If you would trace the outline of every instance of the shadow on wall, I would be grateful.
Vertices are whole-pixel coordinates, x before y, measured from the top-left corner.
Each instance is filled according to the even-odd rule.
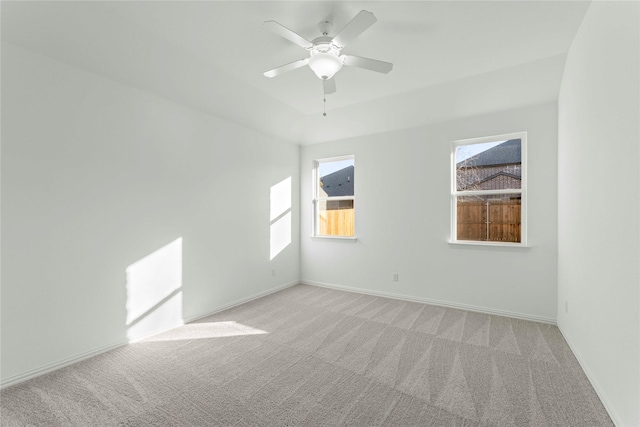
[[[143,338],[171,327],[183,324],[182,299],[182,237],[181,237],[127,267],[126,272],[126,319],[127,337],[129,342]]]
[[[291,243],[292,227],[291,206],[292,202],[291,185],[291,176],[272,186],[270,190],[270,260],[272,260]]]

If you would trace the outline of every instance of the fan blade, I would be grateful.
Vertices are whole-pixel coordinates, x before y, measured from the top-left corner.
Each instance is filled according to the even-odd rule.
[[[377,21],[373,13],[363,10],[362,10],[333,38],[332,43],[341,49],[353,40]]]
[[[274,77],[289,71],[299,68],[308,64],[310,58],[304,58],[282,66],[270,70],[263,73],[265,77],[273,78]]]
[[[262,25],[273,32],[290,41],[306,49],[310,49],[313,45],[312,43],[296,33],[283,26],[275,21],[265,21]]]
[[[324,79],[323,82],[324,93],[325,95],[335,93],[336,91],[335,77],[334,77],[330,79]]]
[[[343,59],[345,65],[357,67],[362,68],[381,73],[389,73],[393,67],[392,63],[371,59],[361,57],[346,55],[342,55]]]

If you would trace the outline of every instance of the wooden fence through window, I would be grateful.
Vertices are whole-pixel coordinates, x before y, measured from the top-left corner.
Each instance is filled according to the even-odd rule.
[[[319,235],[324,236],[354,236],[354,209],[333,209],[321,212],[320,217],[320,226]]]
[[[521,242],[521,200],[498,200],[464,201],[457,200],[457,240],[466,240],[506,242]]]

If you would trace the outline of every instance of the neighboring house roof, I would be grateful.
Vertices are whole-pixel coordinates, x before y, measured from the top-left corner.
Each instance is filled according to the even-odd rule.
[[[521,188],[521,177],[517,175],[505,172],[499,172],[470,185],[466,189],[470,187],[479,190],[511,189],[517,189]]]
[[[467,166],[472,167],[490,166],[508,164],[521,163],[521,139],[512,139],[469,158],[463,161],[457,163],[457,167],[463,167]]]
[[[479,183],[491,180],[496,178],[502,176],[513,178],[521,181],[521,177],[517,175],[510,173],[502,171],[499,172],[494,174],[486,178],[479,181]]]
[[[354,195],[354,166],[350,166],[332,173],[320,178],[322,188],[327,195],[327,197],[332,197],[349,196]]]

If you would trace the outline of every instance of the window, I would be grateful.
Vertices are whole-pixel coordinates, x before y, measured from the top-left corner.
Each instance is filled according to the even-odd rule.
[[[354,174],[355,168],[354,155],[327,159],[315,160],[314,165],[314,214],[313,235],[319,237],[354,237],[355,209]]]
[[[503,244],[526,245],[526,133],[520,133],[452,142],[452,242],[462,243],[479,242],[490,244]]]

